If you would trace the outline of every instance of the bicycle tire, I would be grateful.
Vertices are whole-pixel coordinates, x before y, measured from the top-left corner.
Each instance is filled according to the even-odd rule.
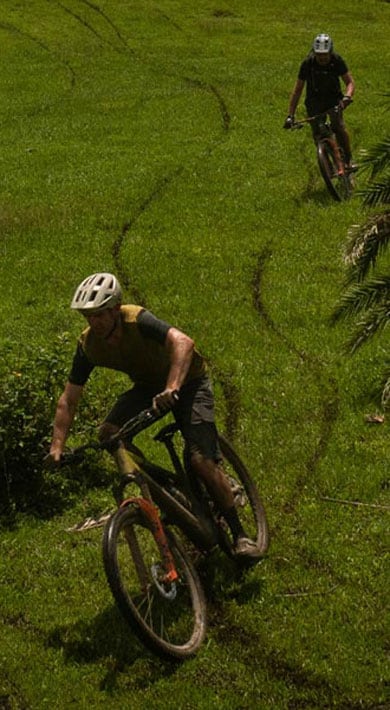
[[[317,145],[317,158],[320,171],[329,193],[335,201],[342,201],[342,196],[340,188],[345,176],[338,176],[338,165],[332,148],[327,141],[320,141]]]
[[[269,545],[269,529],[265,509],[256,486],[246,466],[231,444],[224,435],[219,434],[219,442],[223,458],[223,468],[231,483],[236,481],[235,499],[236,507],[240,520],[247,535],[256,542],[261,555],[267,552]],[[229,555],[234,555],[234,547],[231,533],[226,525],[223,531],[221,545]]]
[[[103,557],[105,573],[113,596],[122,615],[144,645],[160,656],[183,660],[194,655],[204,640],[206,629],[206,603],[202,587],[196,571],[171,531],[166,531],[169,545],[179,577],[174,585],[165,585],[157,579],[158,571],[161,561],[161,554],[146,519],[141,510],[133,506],[118,509],[112,516],[105,527],[103,538]]]

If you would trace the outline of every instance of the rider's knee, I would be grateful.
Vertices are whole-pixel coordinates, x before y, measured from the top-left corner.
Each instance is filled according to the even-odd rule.
[[[108,440],[111,436],[117,432],[119,428],[115,425],[108,422],[104,422],[100,427],[98,431],[98,437],[100,442],[104,442]]]
[[[218,466],[216,462],[212,459],[206,457],[200,453],[196,452],[192,452],[190,459],[191,468],[195,473],[198,476],[204,481],[214,480],[218,473]]]
[[[190,454],[190,462],[191,468],[198,472],[203,469],[205,460],[201,453],[196,451],[192,451]]]

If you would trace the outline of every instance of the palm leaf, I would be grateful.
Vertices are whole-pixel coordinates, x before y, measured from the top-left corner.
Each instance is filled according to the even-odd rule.
[[[390,204],[390,172],[384,176],[382,180],[371,182],[362,190],[356,192],[357,195],[363,197],[363,204],[370,207],[374,207],[381,204]]]
[[[364,225],[355,225],[349,229],[348,234],[349,239],[345,248],[345,261],[349,268],[346,279],[347,286],[354,282],[364,280],[370,268],[375,266],[378,256],[387,249],[390,239],[390,211],[372,216]]]
[[[375,177],[375,176],[390,166],[390,136],[387,136],[386,138],[368,149],[361,152],[359,162],[359,166],[362,168],[371,168],[371,178]]]
[[[359,284],[351,286],[341,297],[339,303],[334,310],[331,316],[332,325],[342,319],[352,318],[363,311],[369,311],[373,309],[379,309],[383,308],[390,313],[390,275],[384,275],[372,279],[363,285]]]
[[[359,322],[352,336],[346,345],[346,350],[352,354],[365,343],[373,338],[377,333],[381,331],[389,324],[390,318],[390,300],[385,303],[377,307],[373,308],[368,312],[363,320]]]

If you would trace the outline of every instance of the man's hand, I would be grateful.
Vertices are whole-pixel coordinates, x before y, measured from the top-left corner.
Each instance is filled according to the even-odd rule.
[[[295,120],[295,119],[294,115],[289,115],[286,119],[283,125],[283,128],[287,129],[291,129],[293,127]]]
[[[178,400],[178,393],[176,389],[166,388],[164,391],[156,395],[153,400],[153,409],[157,411],[160,414],[164,413],[170,410],[175,405]]]
[[[342,110],[346,109],[352,102],[352,98],[350,96],[346,95],[345,94],[339,104],[339,105]]]

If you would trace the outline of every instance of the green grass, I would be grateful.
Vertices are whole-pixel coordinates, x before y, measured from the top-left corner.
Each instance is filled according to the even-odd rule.
[[[318,173],[309,130],[289,134],[281,129],[300,62],[317,31],[329,31],[357,81],[356,99],[345,115],[356,155],[384,136],[388,119],[380,92],[388,90],[388,69],[384,55],[388,40],[389,4],[376,0],[317,3],[312,0],[261,2],[148,2],[3,0],[0,10],[0,174],[0,268],[2,291],[0,310],[0,347],[4,356],[54,347],[62,333],[70,333],[64,347],[69,360],[82,323],[68,308],[75,286],[84,276],[98,269],[117,272],[128,300],[139,299],[160,316],[189,332],[209,361],[215,384],[219,421],[251,466],[268,511],[272,540],[268,558],[240,582],[218,555],[206,581],[211,619],[207,642],[195,659],[178,667],[150,656],[125,629],[116,611],[103,575],[98,531],[78,536],[65,532],[70,525],[111,505],[109,491],[93,490],[64,514],[46,521],[23,517],[17,528],[0,533],[0,708],[71,708],[249,708],[385,708],[386,624],[385,532],[388,513],[387,465],[389,450],[387,425],[369,428],[363,417],[378,407],[374,392],[387,358],[388,332],[352,359],[343,355],[347,327],[330,328],[327,322],[343,286],[342,251],[349,225],[365,220],[365,213],[356,197],[343,206],[330,201]],[[121,379],[96,375],[103,411],[124,385]],[[328,499],[362,502],[358,507]]]

